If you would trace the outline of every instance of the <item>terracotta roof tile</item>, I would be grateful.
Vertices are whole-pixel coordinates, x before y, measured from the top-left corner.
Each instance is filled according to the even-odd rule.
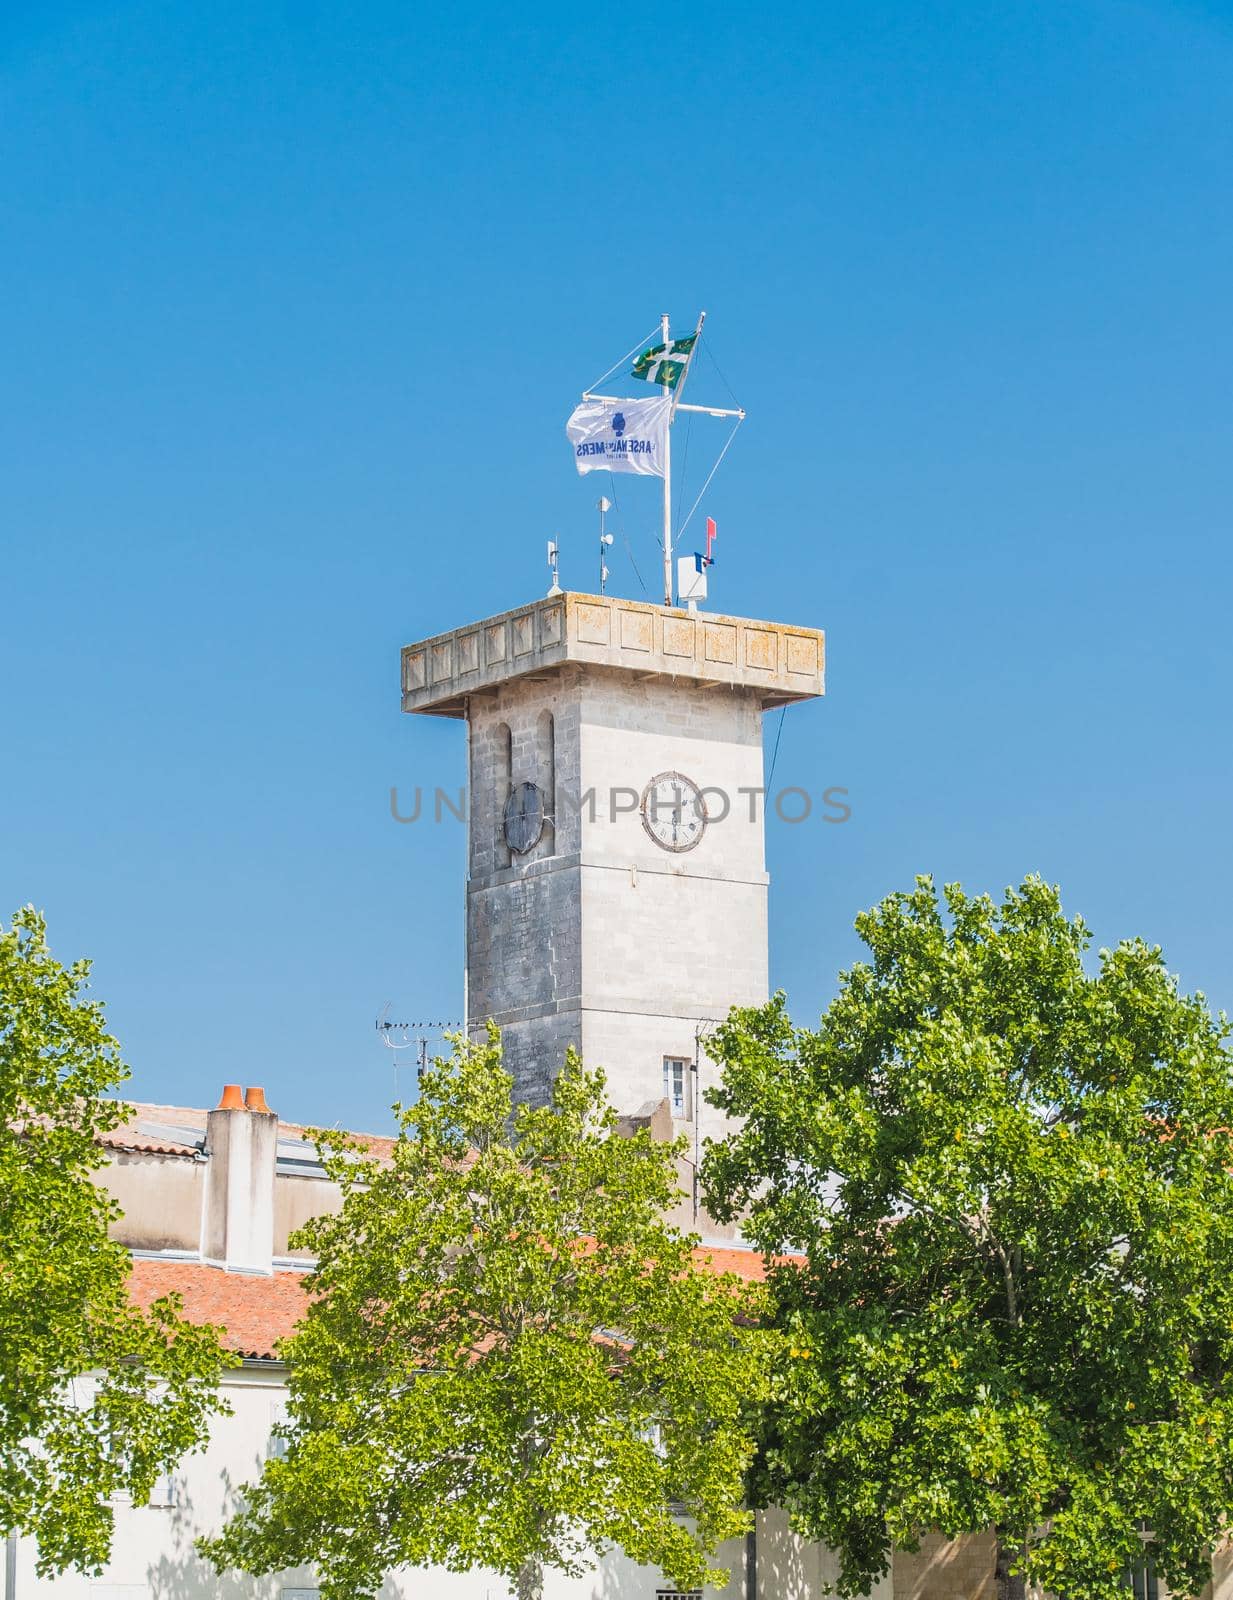
[[[749,1282],[764,1282],[767,1275],[763,1257],[758,1251],[747,1248],[731,1247],[716,1247],[703,1245],[696,1248],[693,1253],[695,1262],[704,1266],[710,1266],[717,1273],[731,1273]],[[806,1257],[794,1254],[773,1257],[773,1265],[805,1265]]]
[[[278,1341],[290,1335],[308,1305],[303,1272],[284,1270],[270,1276],[229,1273],[220,1268],[199,1262],[135,1258],[129,1284],[131,1300],[143,1309],[159,1297],[176,1290],[183,1298],[183,1315],[195,1324],[213,1323],[225,1327],[224,1346],[242,1356],[274,1360]]]
[[[717,1273],[730,1273],[750,1282],[764,1281],[766,1275],[761,1254],[746,1249],[699,1246],[692,1252],[695,1264],[711,1268]]]
[[[99,1141],[105,1148],[118,1151],[185,1156],[196,1156],[201,1148],[196,1144],[174,1141],[164,1136],[148,1133],[133,1123],[122,1126],[103,1134]]]
[[[174,1290],[182,1296],[184,1316],[195,1324],[213,1323],[225,1328],[224,1345],[242,1357],[276,1359],[278,1342],[290,1335],[309,1304],[302,1271],[280,1270],[269,1276],[229,1273],[219,1267],[196,1261],[163,1260],[137,1257],[131,1262],[130,1293],[133,1302],[144,1309],[155,1299]],[[733,1273],[747,1282],[762,1281],[766,1276],[761,1256],[747,1249],[699,1246],[694,1253],[696,1262],[719,1273]]]

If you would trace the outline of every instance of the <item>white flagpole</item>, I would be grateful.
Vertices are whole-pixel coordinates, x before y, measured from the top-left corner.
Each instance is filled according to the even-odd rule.
[[[664,470],[663,531],[662,543],[663,557],[664,604],[670,608],[673,604],[674,581],[671,513],[671,425],[678,410],[719,418],[735,418],[742,422],[746,416],[743,408],[733,409],[684,404],[680,398],[704,324],[706,312],[702,311],[699,316],[691,349],[675,391],[668,383],[661,384],[661,394],[670,401],[668,425],[665,431],[663,459]],[[669,315],[665,314],[660,318],[660,331],[663,348],[662,360],[668,360],[671,340]],[[618,397],[584,390],[582,400],[616,404],[623,403]]]
[[[674,420],[676,412],[680,405],[680,399],[692,365],[692,360],[696,354],[706,316],[704,309],[699,316],[694,335],[694,343],[687,358],[681,377],[673,393],[673,401],[670,413],[670,420]],[[693,408],[685,407],[687,411]]]
[[[671,532],[671,420],[665,430],[664,455],[663,548],[664,605],[671,608],[673,601],[672,538]],[[661,337],[664,347],[663,358],[667,359],[670,340],[669,325],[669,316],[665,313],[661,318]],[[672,391],[665,383],[661,388],[665,399],[670,399]]]

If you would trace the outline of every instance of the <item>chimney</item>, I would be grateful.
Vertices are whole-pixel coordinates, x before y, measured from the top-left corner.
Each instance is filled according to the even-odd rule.
[[[272,1272],[275,1182],[278,1118],[267,1106],[263,1088],[253,1086],[242,1096],[240,1085],[225,1085],[218,1106],[208,1113],[205,1146],[207,1163],[201,1249],[203,1257],[234,1271],[264,1273]]]

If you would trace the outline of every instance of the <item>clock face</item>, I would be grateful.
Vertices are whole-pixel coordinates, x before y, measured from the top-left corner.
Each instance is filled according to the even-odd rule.
[[[660,773],[650,780],[642,794],[641,811],[643,826],[654,841],[667,851],[681,852],[692,849],[700,841],[707,822],[707,812],[704,798],[696,783],[676,771]]]
[[[521,854],[530,850],[539,840],[543,832],[545,813],[542,793],[534,783],[524,782],[514,787],[506,802],[503,815],[503,828],[505,840],[511,851]]]

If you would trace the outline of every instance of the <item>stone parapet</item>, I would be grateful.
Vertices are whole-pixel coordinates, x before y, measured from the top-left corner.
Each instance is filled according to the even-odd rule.
[[[575,663],[619,669],[646,678],[679,679],[752,691],[763,709],[820,696],[824,691],[825,639],[820,630],[658,606],[614,597],[564,593],[407,646],[402,651],[402,707],[407,712],[465,718],[468,696]]]

